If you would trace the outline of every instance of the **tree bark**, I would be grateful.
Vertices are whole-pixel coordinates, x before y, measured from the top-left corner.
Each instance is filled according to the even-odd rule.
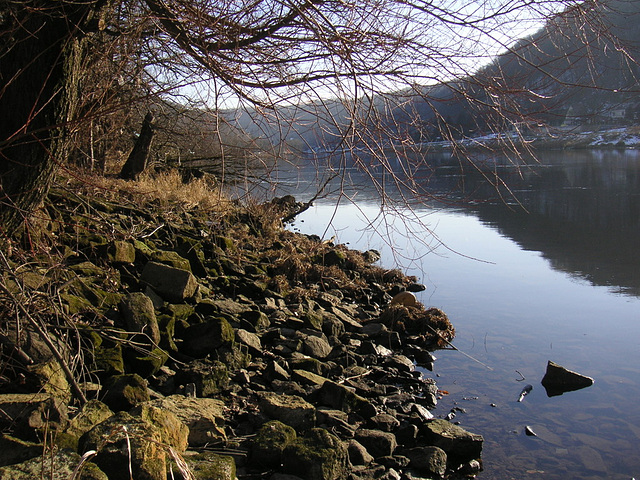
[[[120,173],[120,177],[127,180],[137,180],[147,167],[148,160],[154,134],[153,122],[154,118],[152,113],[148,112],[144,118],[140,133],[132,150],[127,160],[123,166]]]
[[[69,130],[75,114],[83,53],[80,24],[85,26],[95,8],[101,5],[103,1],[70,3],[57,1],[33,0],[0,6],[0,80],[0,179],[0,236],[15,237],[20,235],[21,228],[46,197],[57,165],[66,159]]]

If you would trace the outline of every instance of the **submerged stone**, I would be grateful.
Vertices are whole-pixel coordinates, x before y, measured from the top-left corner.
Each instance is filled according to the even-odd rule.
[[[593,378],[589,377],[567,369],[551,361],[548,361],[546,373],[541,382],[545,389],[549,397],[560,395],[566,392],[577,390],[591,386],[594,382]]]

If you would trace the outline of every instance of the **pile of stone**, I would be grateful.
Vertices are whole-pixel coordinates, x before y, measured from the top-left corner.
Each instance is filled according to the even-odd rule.
[[[0,410],[0,478],[20,478],[159,479],[169,478],[307,480],[433,478],[473,475],[479,471],[483,438],[432,414],[439,395],[434,379],[423,376],[435,361],[432,351],[453,339],[454,330],[443,311],[423,307],[411,293],[425,288],[414,279],[376,266],[377,251],[361,252],[282,229],[272,219],[284,216],[275,201],[259,215],[240,208],[214,220],[203,214],[150,213],[130,206],[57,193],[49,209],[53,252],[46,259],[9,257],[2,278]]]

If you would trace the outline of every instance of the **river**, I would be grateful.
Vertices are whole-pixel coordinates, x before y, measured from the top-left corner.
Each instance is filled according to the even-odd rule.
[[[640,479],[640,243],[640,153],[634,150],[600,151],[540,152],[538,162],[529,168],[492,158],[483,168],[484,175],[471,168],[462,173],[456,160],[447,156],[433,157],[424,168],[405,174],[423,185],[434,200],[419,203],[404,191],[411,208],[393,202],[401,192],[396,189],[384,200],[354,166],[342,170],[353,183],[339,187],[345,195],[336,209],[337,192],[319,200],[290,227],[298,232],[318,234],[357,249],[375,248],[382,252],[382,266],[402,268],[428,287],[418,298],[423,304],[444,309],[456,328],[455,350],[440,350],[433,372],[423,372],[436,377],[439,388],[448,391],[433,413],[444,418],[454,406],[465,409],[454,418],[465,429],[485,436],[482,479]],[[593,386],[550,398],[540,383],[549,360],[596,379]],[[307,166],[279,179],[280,193],[294,193],[299,200],[307,200],[319,180],[317,170]],[[486,184],[496,172],[507,184],[500,190]],[[522,402],[516,401],[525,383],[534,388]],[[528,425],[538,436],[525,435]]]

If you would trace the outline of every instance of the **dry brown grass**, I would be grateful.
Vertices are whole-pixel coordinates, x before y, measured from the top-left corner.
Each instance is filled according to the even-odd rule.
[[[145,175],[136,181],[127,181],[115,177],[91,175],[79,175],[65,180],[69,185],[78,188],[87,193],[118,201],[127,200],[139,207],[143,207],[150,204],[171,209],[184,209],[189,210],[196,209],[221,213],[228,212],[232,205],[231,201],[213,181],[206,177],[195,179],[185,183],[177,169],[163,172]]]

